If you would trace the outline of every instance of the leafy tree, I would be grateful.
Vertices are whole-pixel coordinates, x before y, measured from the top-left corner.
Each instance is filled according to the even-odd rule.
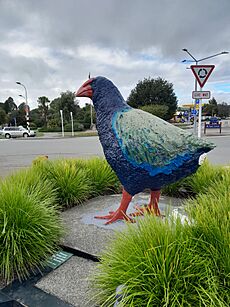
[[[217,115],[218,111],[218,108],[216,99],[213,97],[210,101],[209,99],[209,103],[204,105],[203,108],[203,112],[207,114],[208,115],[212,116]]]
[[[17,125],[17,126],[21,125],[25,127],[26,127],[26,119],[25,115],[26,115],[25,109],[26,105],[23,101],[18,107],[17,110],[12,111],[9,115],[9,124],[12,125]]]
[[[68,122],[70,119],[70,112],[74,113],[73,114],[73,117],[76,113],[75,95],[74,93],[70,91],[66,91],[61,93],[61,97],[59,99],[59,110],[63,110],[63,116]]]
[[[49,111],[48,109],[47,122],[47,127],[52,128],[56,128],[61,127],[60,110],[60,96],[59,98],[55,98],[50,104]]]
[[[168,107],[167,115],[165,115],[165,119],[169,119],[172,118],[177,108],[177,98],[174,92],[173,88],[173,84],[159,77],[156,79],[146,78],[142,81],[139,81],[136,86],[131,92],[127,100],[128,104],[133,107],[138,108],[142,107],[142,106],[154,104],[155,105],[164,105]]]
[[[20,123],[19,114],[18,110],[13,110],[12,112],[8,114],[8,125],[12,126],[23,125],[23,124],[21,121]]]
[[[89,129],[91,125],[91,108],[90,104],[86,104],[85,107],[82,108],[83,114],[84,114],[83,123],[86,129]],[[92,108],[92,112],[93,122],[95,125],[96,121],[96,114],[94,109],[92,105],[93,110]]]
[[[164,105],[156,105],[152,104],[150,105],[146,105],[140,108],[141,109],[144,111],[145,111],[161,118],[165,119],[167,116],[168,110],[168,106]]]
[[[6,113],[7,114],[15,110],[17,110],[17,106],[14,101],[12,97],[9,97],[4,103],[4,109]]]
[[[65,91],[67,92],[62,92],[60,97],[56,98],[51,102],[49,111],[48,112],[48,121],[52,120],[53,123],[58,123],[59,127],[61,123],[60,116],[60,109],[61,111],[62,109],[63,113],[64,124],[66,124],[70,122],[71,116],[70,118],[70,113],[71,111],[74,117],[77,113],[79,108],[78,103],[75,98],[75,94],[74,93],[70,91]]]
[[[37,127],[42,127],[44,123],[44,121],[42,117],[41,116],[40,110],[37,108],[36,108],[30,111],[30,119],[32,123],[35,123],[33,124]]]
[[[219,117],[225,118],[229,116],[230,114],[230,105],[226,104],[228,103],[223,102],[223,103],[217,105],[218,111],[218,113],[217,113]]]
[[[45,96],[40,96],[42,97],[39,97],[37,101],[38,101],[38,110],[39,110],[43,120],[45,128],[46,126],[47,128],[47,124],[48,112],[50,100]]]
[[[0,125],[2,125],[6,123],[7,121],[7,117],[6,113],[4,109],[0,108]]]

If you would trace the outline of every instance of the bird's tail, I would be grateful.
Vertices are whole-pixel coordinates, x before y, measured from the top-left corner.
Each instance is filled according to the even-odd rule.
[[[202,165],[207,158],[207,153],[203,153],[199,158],[199,165]]]

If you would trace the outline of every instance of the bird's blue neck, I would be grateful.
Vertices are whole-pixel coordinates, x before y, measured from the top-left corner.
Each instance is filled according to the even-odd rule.
[[[93,102],[95,109],[97,117],[110,117],[117,111],[122,110],[126,108],[130,108],[127,104],[118,90],[113,88],[110,93],[110,95],[108,95],[108,89],[104,91],[95,91],[93,95]]]

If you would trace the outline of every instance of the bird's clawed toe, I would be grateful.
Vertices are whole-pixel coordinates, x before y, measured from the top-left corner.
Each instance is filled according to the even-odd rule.
[[[142,216],[147,212],[148,208],[147,210],[147,205],[146,205],[142,207],[136,206],[134,206],[134,208],[136,211],[132,213],[130,213],[130,216],[134,217],[141,216]]]
[[[94,218],[99,219],[111,219],[113,215],[112,215],[109,213],[108,215],[102,216],[94,216]]]
[[[119,220],[123,220],[133,223],[134,221],[122,211],[120,210],[116,210],[118,211],[110,211],[108,215],[102,216],[95,216],[95,218],[100,219],[105,219],[109,220],[104,224],[107,225],[113,223]]]
[[[145,214],[149,214],[154,215],[159,217],[163,217],[163,215],[161,215],[160,211],[157,205],[156,207],[155,207],[151,205],[145,205],[141,207],[137,206],[134,207],[136,211],[130,214],[131,217],[143,216]]]

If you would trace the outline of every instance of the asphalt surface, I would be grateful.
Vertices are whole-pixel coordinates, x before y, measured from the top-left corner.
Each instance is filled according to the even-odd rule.
[[[53,137],[46,135],[42,138],[14,139],[0,139],[0,177],[4,177],[9,174],[19,169],[30,166],[32,162],[37,156],[48,155],[49,159],[72,158],[82,157],[83,158],[89,158],[95,156],[104,156],[102,148],[98,137],[76,137],[72,138],[70,137],[64,138],[53,135]],[[217,147],[208,154],[208,157],[211,163],[216,164],[230,164],[230,133],[224,133],[221,135],[213,133],[206,137],[206,138],[216,144]]]
[[[30,166],[33,160],[38,156],[44,155],[48,155],[49,159],[72,158],[81,157],[85,158],[89,158],[93,156],[103,156],[103,152],[98,137],[86,137],[72,138],[52,137],[46,136],[45,138],[11,139],[0,139],[0,176],[3,177],[9,174],[18,169]]]

